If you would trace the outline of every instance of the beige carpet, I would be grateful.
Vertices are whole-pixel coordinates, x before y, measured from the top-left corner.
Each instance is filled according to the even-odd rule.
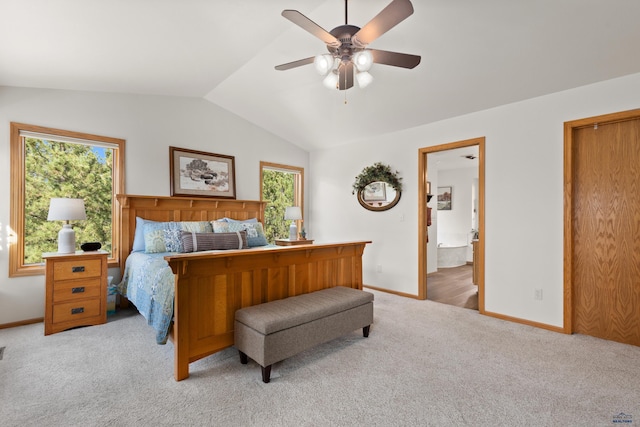
[[[625,420],[627,425],[640,424],[640,348],[577,335],[569,336],[482,316],[477,312],[426,301],[417,301],[375,291],[375,321],[368,339],[363,338],[360,330],[275,365],[270,384],[262,384],[259,366],[252,362],[242,366],[234,349],[228,349],[191,365],[191,378],[178,383],[172,379],[172,344],[156,346],[153,332],[136,312],[121,312],[104,325],[76,329],[44,337],[42,323],[0,331],[0,348],[5,347],[0,364],[0,426],[148,426],[163,425],[250,426],[412,426],[608,426]]]

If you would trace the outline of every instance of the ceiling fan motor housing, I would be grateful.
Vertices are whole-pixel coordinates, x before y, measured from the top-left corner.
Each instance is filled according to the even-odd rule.
[[[351,61],[352,55],[357,52],[365,49],[355,48],[352,43],[352,36],[360,30],[360,27],[349,25],[341,25],[330,31],[330,34],[337,38],[342,43],[338,48],[334,48],[328,45],[327,46],[328,51],[335,57],[339,58],[344,63]]]

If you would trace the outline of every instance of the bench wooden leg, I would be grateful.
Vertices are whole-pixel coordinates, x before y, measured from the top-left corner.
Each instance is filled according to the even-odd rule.
[[[264,383],[269,383],[270,381],[271,365],[270,365],[266,367],[262,367],[262,379]]]
[[[370,325],[363,327],[363,337],[368,337],[369,335],[370,329]]]
[[[248,356],[244,353],[241,351],[239,351],[240,362],[243,364],[247,364],[248,362]]]

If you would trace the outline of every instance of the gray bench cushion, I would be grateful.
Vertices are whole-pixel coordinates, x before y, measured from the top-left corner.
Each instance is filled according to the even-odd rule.
[[[268,335],[286,329],[300,325],[363,305],[373,301],[373,294],[355,289],[339,286],[323,290],[245,308],[236,311],[235,320],[263,334]]]

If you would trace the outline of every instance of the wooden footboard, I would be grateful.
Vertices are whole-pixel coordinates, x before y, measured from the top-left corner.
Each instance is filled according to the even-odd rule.
[[[189,363],[233,345],[234,312],[239,308],[335,286],[343,286],[362,289],[362,254],[367,241],[233,250],[214,253],[191,253],[166,257],[175,275],[174,325],[171,336],[175,350],[175,380],[181,380],[189,377]],[[121,271],[124,271],[125,262],[132,249],[135,233],[136,217],[157,221],[210,221],[225,217],[241,220],[252,218],[264,223],[265,201],[257,201],[185,197],[141,196],[123,194],[117,195],[120,219],[120,244],[118,254]]]
[[[362,255],[367,241],[283,247],[267,249],[260,248],[220,253],[184,254],[166,257],[176,277],[176,290],[172,339],[175,351],[174,376],[177,381],[187,378],[189,374],[189,363],[233,345],[235,311],[240,308],[336,286],[343,286],[362,289]]]

